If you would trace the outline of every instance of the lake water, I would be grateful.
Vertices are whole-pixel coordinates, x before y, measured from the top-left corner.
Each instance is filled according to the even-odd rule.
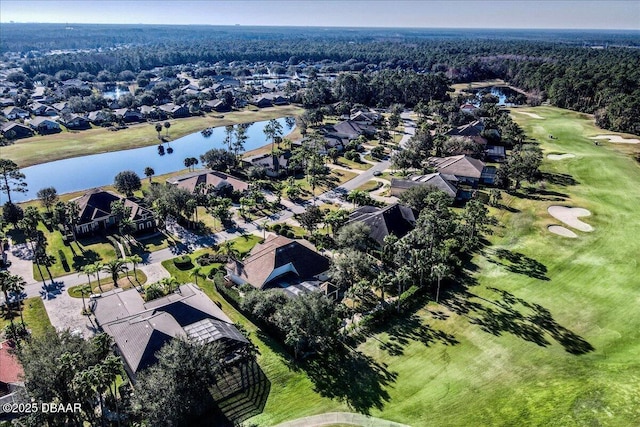
[[[25,168],[20,171],[25,174],[29,192],[25,193],[11,193],[12,201],[18,202],[35,199],[39,190],[53,185],[60,194],[112,184],[116,174],[127,169],[137,173],[142,179],[146,179],[144,172],[145,167],[152,167],[157,175],[174,172],[185,168],[184,159],[188,157],[198,158],[209,149],[227,147],[223,143],[225,135],[224,127],[212,128],[211,136],[206,137],[200,132],[194,133],[164,144],[165,155],[159,154],[157,145],[134,149],[78,157],[41,164]],[[263,131],[268,121],[252,123],[247,129],[248,138],[245,144],[245,151],[256,149],[269,143]],[[284,136],[294,128],[288,126],[284,117],[277,120],[282,125]],[[6,193],[0,195],[0,203],[6,202]],[[173,153],[168,154],[168,147],[173,148]],[[150,124],[149,132],[156,133]],[[163,127],[162,136],[167,131]],[[168,133],[171,137],[171,128]]]
[[[478,104],[483,95],[490,93],[498,98],[498,105],[503,106],[509,106],[520,105],[526,102],[526,96],[519,93],[508,87],[502,86],[497,86],[493,87],[489,87],[480,89],[474,91],[478,100]]]
[[[102,93],[103,97],[108,98],[115,100],[119,99],[122,95],[127,94],[131,94],[131,93],[127,87],[122,86],[118,86],[110,90],[104,91]]]

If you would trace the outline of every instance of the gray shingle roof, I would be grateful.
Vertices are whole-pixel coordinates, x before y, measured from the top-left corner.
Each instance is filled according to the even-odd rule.
[[[355,210],[350,214],[348,223],[361,222],[369,226],[371,230],[370,237],[381,245],[384,243],[384,239],[387,235],[392,234],[400,238],[407,234],[413,228],[415,221],[415,217],[411,209],[400,204],[395,204],[384,208],[378,208],[371,206],[364,206]]]

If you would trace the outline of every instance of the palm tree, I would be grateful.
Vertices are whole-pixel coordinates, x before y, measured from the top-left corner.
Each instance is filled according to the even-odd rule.
[[[233,260],[237,260],[240,256],[241,255],[239,250],[235,248],[234,244],[230,241],[228,240],[224,242],[220,245],[219,251],[220,253],[227,256],[228,257]]]
[[[0,272],[0,289],[3,293],[5,298],[5,304],[7,308],[8,316],[10,320],[12,327],[13,325],[13,318],[10,301],[9,300],[9,292],[20,294],[24,289],[25,281],[19,276],[11,275],[8,271],[4,270]]]
[[[116,259],[110,261],[103,265],[102,270],[104,272],[110,274],[114,285],[114,287],[118,287],[117,281],[119,274],[128,270],[125,261],[122,259]]]
[[[83,306],[83,314],[88,314],[85,303],[85,295],[89,295],[91,294],[91,290],[90,285],[82,285],[79,290],[80,293],[82,298]]]
[[[86,274],[88,279],[88,285],[92,290],[91,283],[91,277],[93,274],[92,270],[90,265],[86,265],[81,268],[81,273],[78,274],[78,276],[81,276],[82,274]]]
[[[98,262],[95,262],[95,263],[84,266],[83,269],[84,272],[89,275],[96,275],[98,284],[98,286],[101,292],[103,292],[100,281],[99,273],[103,267],[102,263]]]
[[[201,266],[197,266],[199,267],[195,267],[189,274],[189,277],[193,277],[195,280],[196,287],[198,284],[198,277],[203,278],[207,277],[202,273],[202,268]]]
[[[144,172],[145,176],[149,179],[149,183],[153,182],[152,181],[152,176],[155,175],[155,172],[153,168],[149,167],[145,167]]]
[[[71,227],[74,240],[77,243],[76,227],[75,227],[79,220],[80,211],[80,207],[77,202],[72,201],[67,204],[67,214]]]
[[[126,262],[129,262],[133,264],[134,273],[134,277],[136,278],[137,281],[137,276],[136,269],[138,264],[142,262],[142,258],[139,255],[135,254],[137,255],[132,255],[125,259]]]
[[[434,274],[437,278],[437,285],[436,302],[437,304],[439,299],[440,287],[441,279],[446,276],[449,272],[449,267],[445,264],[439,263],[432,266],[432,274]]]
[[[166,121],[164,124],[164,128],[166,129],[166,135],[168,138],[169,134],[169,129],[171,126],[170,122]]]
[[[158,139],[162,138],[161,137],[160,132],[161,134],[162,126],[160,123],[157,123],[155,126],[155,130],[157,131],[158,135]]]

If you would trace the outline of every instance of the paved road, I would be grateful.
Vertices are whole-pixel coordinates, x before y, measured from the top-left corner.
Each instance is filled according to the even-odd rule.
[[[328,191],[320,195],[319,198],[324,199],[328,199],[334,201],[339,201],[341,196],[346,194],[373,179],[375,172],[383,172],[391,166],[391,162],[389,158],[387,159],[376,163],[369,169],[357,175],[357,176],[336,188]],[[404,147],[408,141],[415,133],[415,123],[410,117],[410,112],[406,112],[401,115],[405,131],[400,143],[400,147]]]

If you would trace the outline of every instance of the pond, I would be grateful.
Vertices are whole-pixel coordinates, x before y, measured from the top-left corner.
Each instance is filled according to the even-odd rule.
[[[476,95],[478,101],[477,105],[483,96],[490,93],[498,98],[498,105],[503,106],[508,106],[521,105],[526,103],[526,96],[508,87],[504,86],[495,86],[478,89],[473,91]]]
[[[108,90],[102,92],[103,97],[105,98],[109,98],[113,100],[115,100],[119,99],[122,95],[127,94],[131,94],[130,90],[125,86],[118,86],[114,88],[112,87]]]
[[[21,172],[25,174],[28,187],[28,193],[11,193],[12,201],[19,202],[35,199],[38,191],[43,188],[53,186],[60,194],[113,184],[115,174],[125,170],[132,170],[145,180],[144,169],[149,166],[154,169],[156,176],[185,169],[184,159],[188,157],[198,158],[209,149],[227,147],[223,143],[225,132],[224,127],[210,128],[211,134],[207,137],[200,131],[163,144],[165,153],[161,156],[157,145],[134,149],[84,156],[40,164],[22,169]],[[246,133],[248,138],[245,144],[245,151],[256,149],[269,143],[263,131],[268,120],[249,124]],[[277,119],[283,129],[283,134],[287,135],[294,127],[291,117]],[[0,203],[6,202],[6,195],[2,193]],[[167,130],[163,129],[163,136]]]

